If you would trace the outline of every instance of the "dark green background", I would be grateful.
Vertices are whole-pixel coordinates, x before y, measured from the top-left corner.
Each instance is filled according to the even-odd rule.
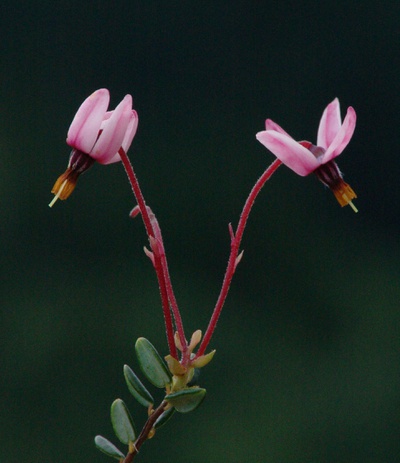
[[[146,239],[140,219],[130,220],[127,213],[135,205],[121,165],[96,166],[81,179],[71,199],[48,209],[52,184],[67,165],[69,150],[65,143],[66,131],[79,105],[95,88],[108,87],[112,94],[112,108],[129,92],[140,115],[139,129],[130,152],[147,201],[156,212],[163,229],[175,289],[188,333],[206,326],[217,296],[229,251],[228,222],[236,223],[249,189],[274,157],[254,139],[269,116],[296,138],[315,141],[319,119],[326,104],[339,96],[343,112],[351,104],[359,116],[355,135],[338,163],[358,195],[359,214],[339,207],[334,198],[313,176],[302,178],[281,167],[256,202],[243,242],[245,252],[212,344],[218,354],[199,379],[209,393],[202,407],[191,415],[179,415],[142,448],[138,461],[210,462],[336,462],[395,462],[399,454],[399,217],[399,2],[390,1],[133,1],[13,1],[1,5],[0,250],[1,267],[0,372],[0,462],[100,462],[108,460],[93,447],[93,436],[99,433],[112,438],[108,407],[117,396],[127,401],[138,425],[142,424],[146,413],[129,395],[121,373],[124,362],[136,368],[133,347],[136,337],[147,336],[163,353],[167,353],[157,286],[150,263],[141,251]]]

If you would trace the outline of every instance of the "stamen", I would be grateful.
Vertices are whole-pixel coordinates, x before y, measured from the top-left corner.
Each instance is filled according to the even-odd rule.
[[[329,161],[329,162],[320,166],[315,172],[320,181],[330,188],[334,194],[341,207],[348,205],[352,208],[356,214],[358,210],[352,202],[352,199],[357,198],[356,194],[350,186],[343,179],[339,169],[334,161]]]
[[[346,202],[351,207],[355,213],[358,213],[358,210],[351,200],[350,200],[346,194],[341,195]]]
[[[51,208],[59,198],[63,190],[68,182],[68,178],[66,179],[65,179],[52,201],[49,203],[49,207]]]

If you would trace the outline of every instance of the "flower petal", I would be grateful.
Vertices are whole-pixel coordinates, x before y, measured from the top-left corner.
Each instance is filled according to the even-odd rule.
[[[321,118],[318,131],[317,142],[317,146],[327,149],[334,139],[338,133],[342,125],[340,111],[340,106],[339,101],[336,97],[325,109]]]
[[[136,111],[132,110],[131,112],[130,119],[125,135],[124,139],[122,143],[122,147],[126,153],[129,150],[130,146],[135,135],[137,130],[138,124],[138,115]]]
[[[109,91],[106,89],[99,89],[87,98],[82,104],[78,110],[69,128],[67,136],[67,144],[87,154],[90,152],[97,139],[103,118],[109,103]]]
[[[126,153],[128,151],[134,137],[136,133],[138,125],[138,116],[136,111],[132,109],[131,114],[131,118],[126,131],[124,139],[121,146]],[[113,157],[104,164],[109,164],[117,162],[121,160],[120,156],[117,152]]]
[[[306,176],[320,166],[320,162],[316,158],[310,151],[291,138],[291,137],[276,131],[272,131],[268,130],[257,133],[256,138],[289,168],[299,175]]]
[[[107,164],[117,153],[122,144],[131,118],[132,108],[132,99],[131,95],[126,95],[119,105],[118,105],[109,118],[105,120],[101,126],[102,131],[97,141],[90,154],[96,161],[102,164]]]
[[[276,123],[270,119],[267,119],[265,122],[265,126],[267,131],[270,130],[272,130],[283,134],[291,138],[292,138],[289,134]]]
[[[356,115],[355,110],[351,107],[349,107],[346,116],[340,129],[336,136],[328,147],[321,161],[324,164],[328,162],[338,156],[345,148],[351,139],[355,129],[356,121]]]

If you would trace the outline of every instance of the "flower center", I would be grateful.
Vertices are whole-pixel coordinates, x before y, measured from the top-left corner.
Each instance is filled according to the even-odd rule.
[[[352,202],[352,199],[357,198],[356,194],[348,184],[344,181],[341,173],[336,163],[332,160],[320,165],[314,172],[319,180],[325,185],[330,188],[341,206],[350,205],[354,212],[359,212]],[[306,148],[318,159],[319,159],[325,154],[326,150],[307,141],[301,141],[300,144]]]
[[[334,194],[337,200],[342,207],[346,205],[350,205],[355,212],[359,212],[357,209],[352,202],[352,199],[357,198],[356,194],[350,186],[344,181],[341,173],[336,163],[332,160],[318,167],[314,172],[319,180],[324,184],[329,187]]]
[[[326,150],[324,148],[314,145],[310,142],[306,141],[302,141],[298,143],[300,144],[309,150],[316,158],[316,159],[320,159],[325,153]]]
[[[67,199],[73,191],[76,185],[78,177],[87,170],[94,164],[95,160],[85,153],[74,148],[71,153],[67,169],[56,181],[51,191],[55,196],[48,206],[51,208],[58,199],[63,200]]]

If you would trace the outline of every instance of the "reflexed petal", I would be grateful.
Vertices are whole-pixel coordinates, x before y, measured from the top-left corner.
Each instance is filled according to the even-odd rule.
[[[340,107],[339,101],[336,97],[325,109],[321,118],[318,131],[317,142],[317,146],[327,149],[334,139],[338,133],[341,127],[341,122]]]
[[[122,147],[126,153],[129,150],[130,146],[135,135],[137,130],[138,124],[138,115],[136,111],[132,109],[130,119],[125,135],[124,139],[122,143]]]
[[[132,109],[131,114],[131,118],[126,131],[124,139],[121,146],[126,153],[129,149],[133,139],[136,133],[138,125],[138,116],[136,111]],[[103,164],[109,164],[121,161],[120,155],[117,152],[111,159]]]
[[[322,163],[326,163],[338,156],[342,152],[349,142],[354,132],[356,123],[356,115],[355,110],[351,107],[349,107],[345,118],[341,127],[339,131],[334,139],[328,147],[322,159]]]
[[[109,103],[109,93],[107,89],[99,89],[87,98],[82,104],[78,110],[69,128],[67,136],[67,144],[87,154],[90,153],[97,138],[101,124]]]
[[[139,120],[137,113],[134,109],[132,109],[131,118],[129,122],[128,127],[126,130],[125,136],[122,142],[121,146],[125,153],[129,150],[134,136],[135,136]],[[103,162],[103,164],[112,164],[121,160],[121,157],[117,152],[113,157],[106,162]]]
[[[122,144],[131,118],[132,108],[132,98],[130,95],[126,95],[125,97],[112,113],[110,119],[105,120],[101,127],[102,129],[101,135],[89,155],[94,158],[98,162],[102,164],[107,164],[117,153]]]
[[[104,122],[110,118],[114,111],[115,110],[110,110],[112,111],[106,111],[106,112],[103,117],[102,124],[102,125],[103,126],[104,126]],[[102,128],[101,129],[103,128],[104,127],[100,127]]]
[[[267,131],[269,130],[273,130],[288,136],[288,137],[292,138],[289,134],[276,123],[270,119],[267,119],[265,122],[265,126]]]
[[[100,163],[104,165],[112,164],[113,163],[120,162],[121,160],[121,158],[117,151],[117,153],[114,156],[106,160],[101,161],[97,161]]]
[[[256,138],[289,168],[299,175],[306,176],[320,166],[320,163],[311,152],[290,137],[275,131],[264,131],[256,134]]]

